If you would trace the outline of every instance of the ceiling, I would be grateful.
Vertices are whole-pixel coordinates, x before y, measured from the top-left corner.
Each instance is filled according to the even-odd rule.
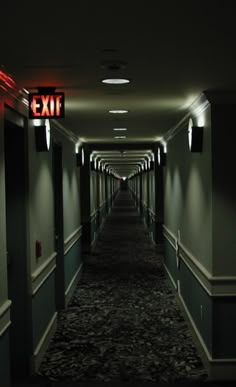
[[[35,3],[23,0],[14,4],[5,1],[1,7],[0,40],[0,64],[22,87],[31,91],[40,86],[55,86],[58,91],[65,91],[65,118],[60,120],[60,124],[77,136],[81,142],[99,144],[113,144],[115,150],[129,144],[156,143],[184,116],[187,109],[203,90],[213,90],[233,89],[236,85],[236,50],[235,31],[236,27],[233,1],[203,0],[196,1],[186,0],[174,0],[138,2],[124,1],[115,2],[109,1],[43,1]],[[129,79],[130,83],[122,85],[104,85],[101,80],[108,77],[124,77]],[[127,109],[129,113],[121,115],[107,113],[111,109]],[[113,128],[128,128],[125,132],[115,132]],[[126,139],[114,139],[118,135],[126,135]]]

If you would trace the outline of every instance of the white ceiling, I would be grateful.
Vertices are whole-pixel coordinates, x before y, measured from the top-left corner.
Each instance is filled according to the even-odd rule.
[[[159,140],[183,117],[188,106],[206,89],[234,89],[236,85],[236,57],[234,0],[207,0],[191,1],[175,0],[136,2],[129,0],[116,2],[108,1],[44,1],[36,2],[22,0],[14,3],[5,1],[1,8],[0,39],[0,64],[26,89],[33,90],[38,86],[56,86],[58,91],[65,91],[65,117],[59,123],[74,133],[82,142],[103,144],[110,143],[120,146],[131,143],[154,142]],[[101,83],[102,77],[127,77],[132,81],[128,84],[111,86]],[[127,127],[127,139],[114,139],[114,127]],[[129,110],[128,114],[121,116],[109,114],[108,109],[123,108]],[[110,69],[108,65],[115,65],[118,69]]]

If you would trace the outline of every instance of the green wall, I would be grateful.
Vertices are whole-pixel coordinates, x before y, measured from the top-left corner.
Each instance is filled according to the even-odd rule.
[[[9,359],[10,355],[9,350],[10,345],[9,340],[9,333],[7,330],[0,338],[0,386],[5,387],[11,386],[10,385],[10,370]]]
[[[69,285],[75,274],[79,268],[82,262],[81,255],[81,241],[80,239],[76,241],[76,242],[64,257],[65,261],[65,289],[67,289]]]
[[[202,153],[191,153],[188,148],[188,119],[183,123],[179,132],[168,142],[167,149],[167,165],[164,169],[164,222],[166,227],[177,236],[179,229],[181,242],[208,271],[212,272],[212,186],[211,141],[211,123],[210,106],[202,113],[204,120],[204,144]],[[195,126],[197,124],[197,119],[200,117],[193,117]]]
[[[33,345],[34,349],[35,349],[43,335],[55,312],[56,312],[55,303],[55,273],[53,272],[46,280],[33,297],[32,300],[32,308],[33,330]]]

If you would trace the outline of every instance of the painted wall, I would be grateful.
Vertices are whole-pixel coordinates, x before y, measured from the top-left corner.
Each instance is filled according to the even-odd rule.
[[[235,173],[236,158],[235,153],[236,134],[235,127],[235,108],[236,104],[223,105],[213,104],[212,109],[212,133],[213,153],[212,157],[213,169],[213,250],[214,260],[213,271],[215,275],[221,275],[236,276],[236,266],[235,262],[236,252],[236,240],[235,236],[236,222],[236,186],[234,177]]]
[[[5,201],[5,179],[4,156],[4,94],[2,93],[0,87],[0,215],[1,213],[0,220],[0,384],[4,385],[9,386],[10,380],[10,367],[9,338],[9,334],[8,327],[10,320],[10,311],[6,316],[5,306],[8,299],[7,282],[7,278],[6,235]]]
[[[67,294],[70,288],[74,286],[77,280],[76,276],[82,263],[80,239],[82,234],[81,225],[80,202],[80,168],[76,166],[76,162],[75,147],[74,143],[64,137],[60,139],[63,149],[63,155],[62,159],[63,169],[63,211],[64,233],[64,259],[65,277],[64,275],[66,294]],[[59,135],[55,132],[55,138],[59,139]],[[67,302],[69,302],[69,296]]]
[[[9,346],[10,348],[9,339],[9,334],[7,331],[4,335],[0,336],[0,385],[4,387],[9,387],[10,385],[10,363],[9,361],[10,357]]]
[[[102,171],[102,173],[99,173],[99,206],[102,207],[100,206],[104,205],[105,201],[105,175]]]
[[[154,171],[150,171],[148,172],[149,174],[149,208],[153,211],[151,212],[155,213],[155,180]]]
[[[96,211],[97,195],[97,173],[95,171],[91,171],[90,176],[90,193],[91,207],[90,214],[92,215]]]
[[[167,165],[164,169],[164,219],[165,225],[177,238],[178,230],[180,233],[180,238],[181,242],[192,255],[211,273],[212,271],[212,173],[211,150],[211,137],[210,106],[202,114],[204,121],[204,141],[202,153],[191,153],[188,148],[188,124],[187,120],[183,123],[182,130],[173,138],[168,142]],[[197,117],[195,117],[195,126],[197,123]]]
[[[76,161],[75,154],[74,143],[62,137],[63,155],[63,203],[64,225],[64,239],[66,240],[80,225],[80,192],[79,188],[80,172],[80,168],[76,167]],[[56,134],[56,138],[58,137]]]
[[[147,207],[148,202],[147,193],[147,172],[144,172],[143,170],[142,179],[142,192],[143,196],[142,197],[142,202],[145,207]]]
[[[53,188],[52,165],[52,149],[47,152],[36,152],[35,147],[34,129],[31,121],[29,121],[29,129],[28,133],[29,143],[29,220],[30,261],[30,264],[32,273],[49,258],[54,251],[54,199]],[[35,255],[35,241],[37,240],[41,241],[42,247],[42,256],[37,259]]]
[[[4,99],[3,93],[1,96],[1,88],[0,91],[0,215],[1,213],[0,222],[0,306],[6,300],[8,296],[7,291],[7,282],[6,277],[7,279],[6,255],[6,230],[5,207],[5,179],[4,156]]]
[[[219,380],[236,379],[236,344],[235,340],[236,308],[236,275],[235,257],[236,251],[235,236],[236,218],[235,185],[233,180],[235,160],[234,146],[236,138],[234,127],[235,104],[219,101],[215,102],[211,95],[209,99],[204,102],[201,108],[195,104],[195,110],[190,111],[195,126],[204,126],[203,145],[202,153],[190,153],[188,149],[188,116],[176,127],[173,135],[168,142],[167,165],[164,169],[164,196],[165,210],[164,214],[165,256],[165,266],[170,279],[178,293],[181,302],[201,344],[208,366],[209,378]]]

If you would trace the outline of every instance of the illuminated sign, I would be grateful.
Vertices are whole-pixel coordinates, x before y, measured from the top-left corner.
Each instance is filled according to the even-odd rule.
[[[40,90],[36,93],[29,93],[29,118],[64,118],[64,93],[51,91],[49,88]]]

